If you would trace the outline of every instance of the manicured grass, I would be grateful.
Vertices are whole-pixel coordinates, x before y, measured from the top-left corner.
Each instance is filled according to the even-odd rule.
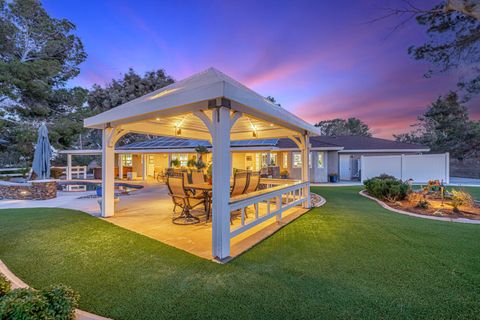
[[[220,265],[204,260],[79,212],[57,209],[0,210],[0,257],[16,274],[35,287],[64,282],[81,293],[81,308],[117,319],[210,318],[260,319],[355,318],[403,319],[407,318],[436,319],[454,318],[458,319],[477,318],[480,313],[480,226],[432,221],[404,216],[386,211],[375,203],[358,195],[359,187],[318,187],[313,189],[328,200],[325,206],[311,211],[227,265]]]

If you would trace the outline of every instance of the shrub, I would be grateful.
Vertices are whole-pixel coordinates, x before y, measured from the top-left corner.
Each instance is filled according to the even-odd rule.
[[[397,179],[386,178],[382,174],[382,177],[375,177],[364,181],[364,184],[368,193],[373,196],[377,198],[382,200],[386,200],[390,202],[396,202],[394,201],[404,200],[407,195],[409,189],[409,185]]]
[[[382,174],[377,177],[375,177],[375,178],[383,180],[396,180],[396,178],[394,176],[390,175],[383,173],[385,174]]]
[[[55,319],[63,320],[74,319],[75,315],[75,309],[78,305],[79,296],[76,292],[69,288],[63,285],[55,285],[57,286],[52,286],[42,291],[43,296],[45,297],[48,303],[48,314],[52,316]]]
[[[75,318],[75,308],[77,307],[79,297],[74,291],[62,285],[50,287],[46,289],[38,291],[28,288],[16,289],[9,292],[0,299],[0,319],[23,319],[27,320],[34,319],[49,319],[69,320]]]
[[[40,292],[25,288],[14,289],[0,299],[0,319],[23,319],[27,320],[34,319],[53,319],[47,314],[48,303],[46,298]]]
[[[408,193],[406,198],[409,203],[412,204],[416,204],[421,201],[425,199],[424,198],[423,194],[416,192],[411,192],[409,193]]]
[[[62,168],[58,168],[52,167],[54,168],[51,168],[50,174],[51,178],[55,179],[59,179],[62,175],[63,174],[63,170]]]
[[[459,211],[459,207],[461,206],[468,207],[468,208],[473,207],[474,203],[473,197],[467,192],[466,191],[458,190],[458,191],[453,189],[451,192],[451,205],[453,206],[453,210],[457,212]]]
[[[4,275],[0,273],[0,298],[8,293],[11,289],[11,285],[10,281],[7,280],[5,276],[2,276]]]
[[[430,207],[430,203],[427,200],[423,199],[419,201],[418,201],[415,207],[417,208],[424,209],[428,209]]]

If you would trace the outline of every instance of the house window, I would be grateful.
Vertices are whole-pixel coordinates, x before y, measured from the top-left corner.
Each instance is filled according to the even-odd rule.
[[[319,152],[317,153],[318,155],[317,168],[322,169],[324,168],[324,152]]]
[[[309,168],[312,168],[312,152],[309,152]]]
[[[288,153],[284,152],[283,155],[283,168],[287,169],[288,167]]]
[[[178,159],[180,162],[180,166],[182,167],[186,167],[188,162],[188,154],[172,154],[172,160]]]
[[[293,152],[292,154],[292,158],[293,168],[301,168],[302,166],[302,157],[300,152]]]
[[[122,166],[127,167],[131,167],[132,165],[132,154],[125,154],[123,155],[122,156]]]
[[[277,164],[277,154],[273,153],[270,156],[270,165],[272,166],[276,166]]]

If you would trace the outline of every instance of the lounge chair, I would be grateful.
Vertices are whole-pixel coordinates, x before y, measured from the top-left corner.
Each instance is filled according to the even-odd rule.
[[[248,173],[249,172],[245,171],[236,170],[235,175],[234,173],[233,185],[231,189],[230,196],[231,197],[232,197],[244,194],[247,186],[248,180]],[[231,225],[233,222],[233,215],[231,212],[230,219]]]

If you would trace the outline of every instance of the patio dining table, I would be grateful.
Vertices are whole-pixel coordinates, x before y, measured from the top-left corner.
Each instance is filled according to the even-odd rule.
[[[191,183],[185,184],[185,188],[193,190],[198,190],[202,192],[203,192],[206,210],[206,224],[210,218],[211,212],[211,197],[212,185],[208,183],[204,182],[206,183]],[[230,182],[231,186],[233,184],[233,180],[231,180]]]
[[[206,219],[205,223],[207,223],[210,217],[211,209],[211,197],[212,185],[207,183],[187,183],[189,184],[185,184],[185,188],[193,190],[198,190],[202,192],[203,192],[204,199],[206,211]]]

